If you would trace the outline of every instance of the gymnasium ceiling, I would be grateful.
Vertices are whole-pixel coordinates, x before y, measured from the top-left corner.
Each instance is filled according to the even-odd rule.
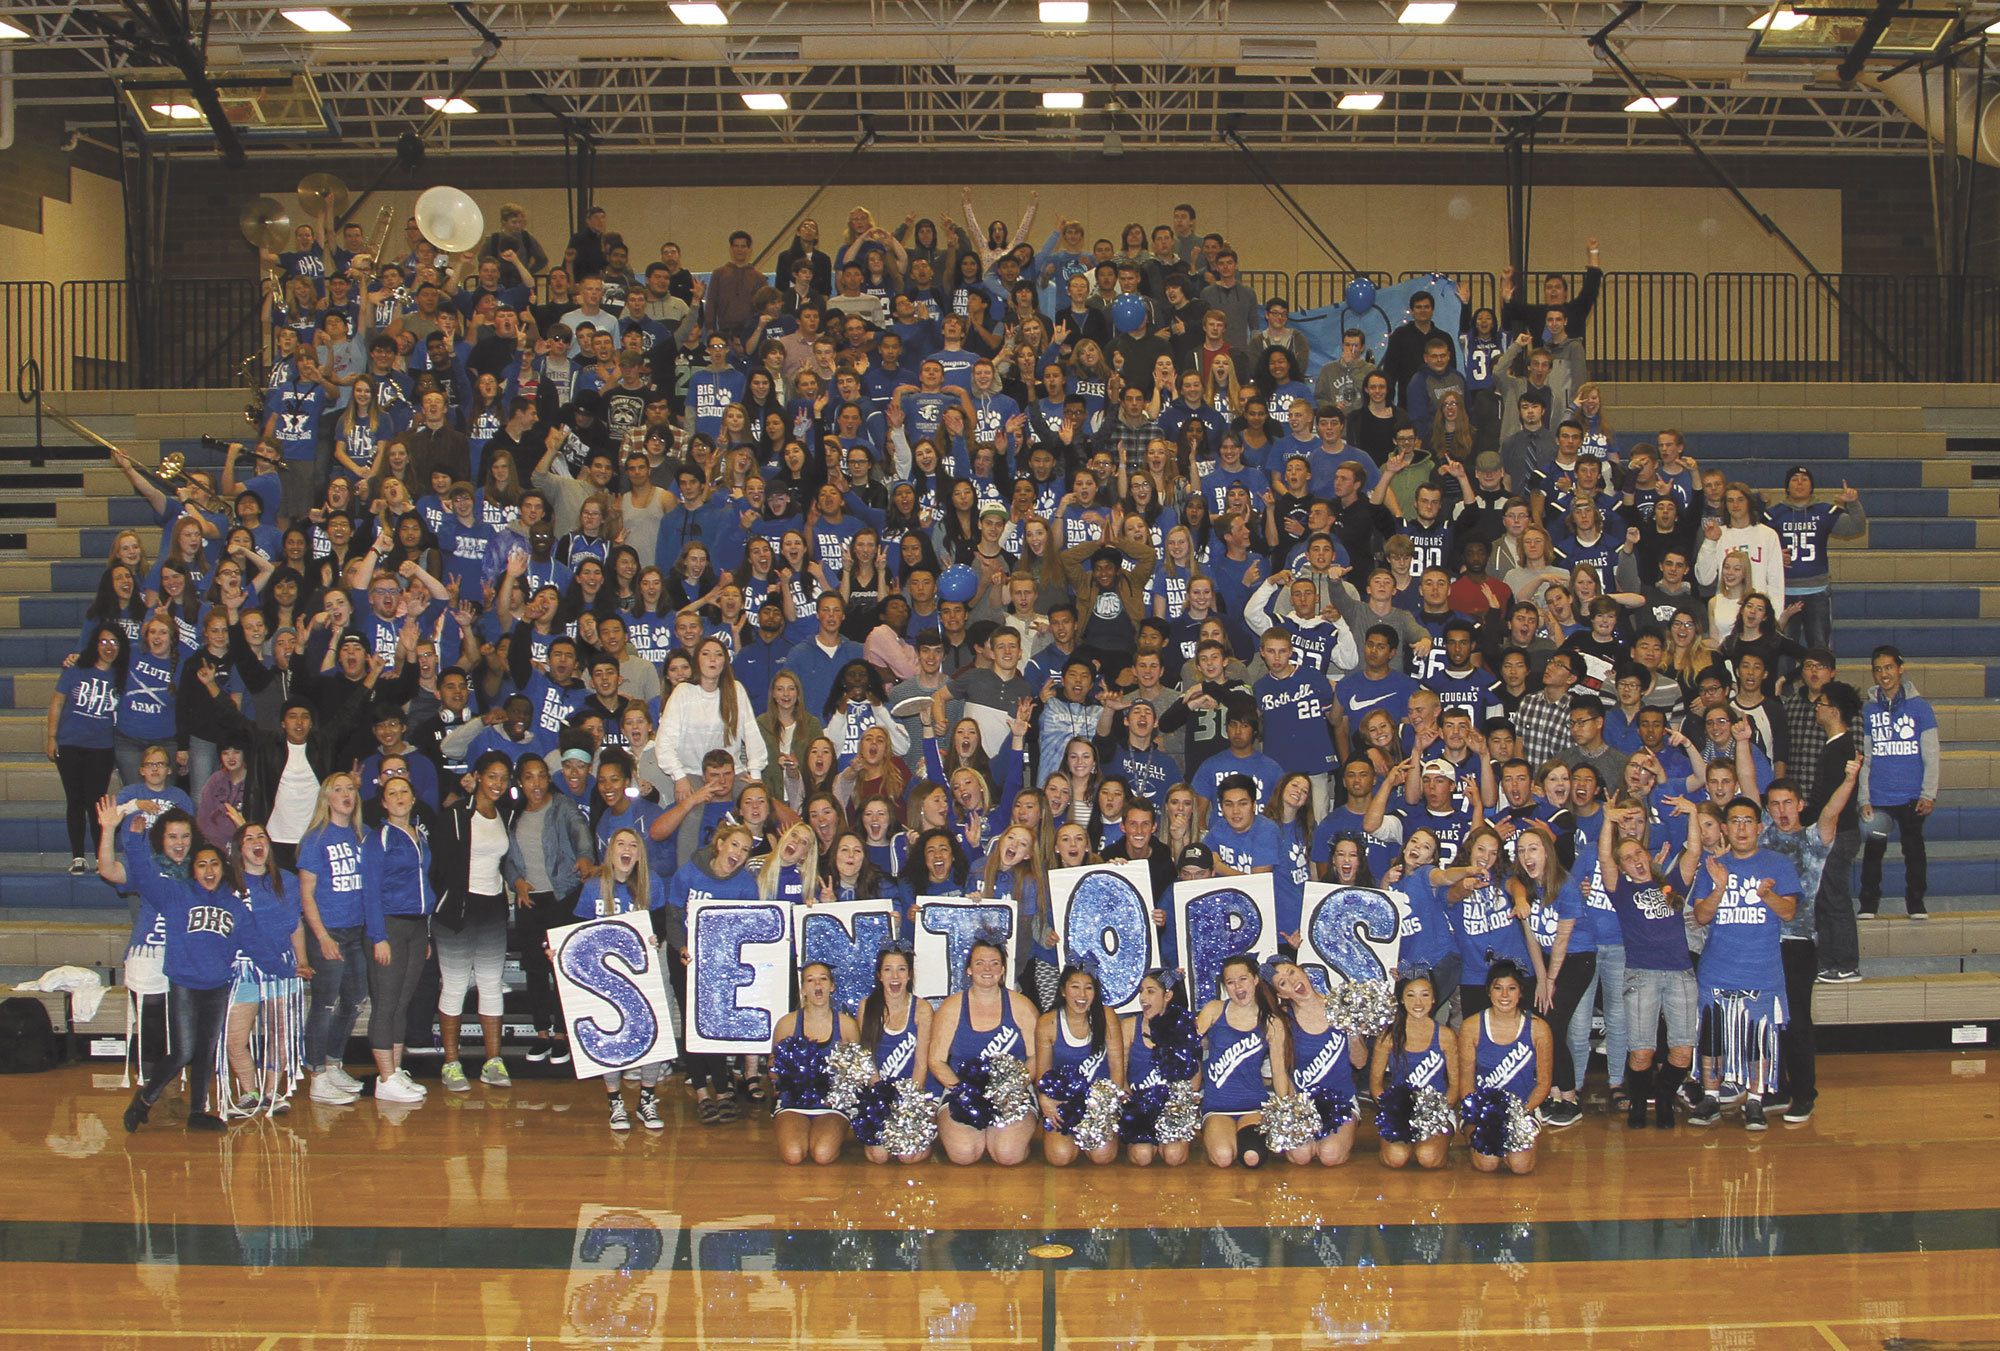
[[[1096,0],[1082,26],[1044,24],[1033,0],[724,0],[726,27],[685,27],[660,3],[434,3],[429,0],[352,0],[331,7],[351,31],[314,36],[261,0],[38,1],[0,4],[0,15],[31,36],[4,46],[20,105],[53,111],[89,139],[114,141],[112,76],[162,67],[161,26],[183,24],[214,79],[250,72],[307,72],[341,134],[338,145],[276,135],[276,145],[328,155],[378,155],[431,113],[422,100],[444,96],[483,54],[489,58],[463,92],[474,111],[443,118],[429,140],[434,151],[556,153],[580,126],[608,153],[646,149],[786,153],[851,147],[866,121],[885,147],[1063,149],[1112,143],[1129,150],[1214,148],[1228,130],[1255,146],[1299,150],[1496,149],[1525,114],[1543,108],[1537,143],[1543,151],[1671,151],[1677,144],[1663,118],[1626,111],[1633,95],[1587,41],[1622,10],[1618,4],[1463,0],[1441,26],[1401,24],[1402,0]],[[1752,22],[1768,5],[1736,2],[1643,4],[1617,31],[1612,45],[1708,147],[1733,152],[1921,152],[1923,135],[1865,82],[1842,88],[1831,59],[1751,59]],[[1994,0],[1925,11],[1968,33],[2000,19]],[[788,109],[763,113],[744,106],[744,92],[784,92]],[[1046,111],[1041,98],[1047,90],[1081,91],[1081,111]],[[213,144],[198,121],[169,146],[207,152]],[[1375,111],[1342,111],[1337,101],[1352,92],[1383,95]],[[472,21],[500,40],[491,51]]]

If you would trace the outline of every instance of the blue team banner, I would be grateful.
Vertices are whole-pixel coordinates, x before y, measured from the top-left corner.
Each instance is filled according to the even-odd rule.
[[[1429,293],[1435,304],[1432,323],[1456,343],[1462,309],[1453,278],[1438,272],[1386,287],[1372,287],[1372,304],[1356,306],[1345,297],[1336,305],[1291,314],[1290,325],[1304,332],[1309,346],[1308,379],[1323,365],[1339,357],[1343,330],[1358,327],[1364,334],[1363,346],[1374,361],[1381,361],[1389,334],[1410,319],[1409,300],[1419,292]]]

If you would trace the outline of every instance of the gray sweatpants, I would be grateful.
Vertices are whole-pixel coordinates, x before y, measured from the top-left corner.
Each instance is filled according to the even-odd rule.
[[[386,967],[374,961],[371,950],[368,957],[368,980],[370,1004],[368,1038],[371,1051],[387,1051],[400,1044],[410,1005],[415,997],[425,969],[429,942],[428,921],[420,916],[385,916],[385,928],[392,958]]]

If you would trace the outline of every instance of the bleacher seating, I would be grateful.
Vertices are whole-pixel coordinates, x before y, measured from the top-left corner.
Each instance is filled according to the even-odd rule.
[[[1871,524],[1863,539],[1837,542],[1835,645],[1843,676],[1865,689],[1870,647],[1893,641],[1911,658],[1905,676],[1937,706],[1944,746],[1943,795],[1930,827],[1932,921],[1918,926],[1900,916],[1901,859],[1893,854],[1885,871],[1885,918],[1861,925],[1864,983],[1818,988],[1817,1020],[1828,1025],[2000,1021],[2000,698],[2000,478],[1981,478],[1973,455],[1953,452],[1953,438],[2000,435],[2000,386],[1720,384],[1606,385],[1606,416],[1626,444],[1667,425],[1685,430],[1691,455],[1761,489],[1778,491],[1786,466],[1813,463],[1824,490],[1848,482],[1862,491]],[[51,422],[37,454],[32,417],[23,409],[0,418],[0,642],[8,659],[0,669],[0,966],[16,972],[68,962],[114,972],[122,954],[124,902],[93,876],[67,876],[58,778],[39,750],[56,665],[76,644],[85,607],[118,527],[145,526],[150,550],[157,545],[150,514],[100,452]],[[201,434],[231,435],[240,427],[241,390],[68,393],[62,405],[147,464],[177,450],[193,465],[219,465],[220,455],[199,445]],[[99,1020],[123,1015],[114,996]]]

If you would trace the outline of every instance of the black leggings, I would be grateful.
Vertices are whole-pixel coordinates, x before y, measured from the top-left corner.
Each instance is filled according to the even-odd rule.
[[[688,1031],[692,1026],[692,1012],[688,1000],[688,967],[682,960],[683,950],[675,948],[663,948],[674,996],[682,1012],[683,1028],[682,1050],[679,1059],[690,1087],[697,1090],[707,1088],[717,1092],[729,1090],[733,1085],[733,1076],[728,1057],[718,1053],[693,1053],[686,1049],[685,1042]]]
[[[231,985],[213,989],[191,989],[174,984],[168,994],[169,1047],[139,1091],[147,1106],[156,1104],[173,1078],[185,1068],[189,1076],[189,1114],[208,1113],[208,1098],[231,999]]]
[[[1553,1087],[1566,1093],[1577,1090],[1581,1076],[1569,1050],[1568,1030],[1571,1020],[1578,1015],[1578,1005],[1595,976],[1597,960],[1596,952],[1567,954],[1556,976],[1552,1007],[1547,1020],[1554,1042]],[[1606,992],[1606,998],[1623,998],[1623,992]],[[1613,1070],[1614,1078],[1623,1073],[1623,1066]]]
[[[561,900],[552,892],[533,892],[531,908],[517,909],[517,937],[531,1019],[537,1034],[544,1035],[563,1031],[565,1026],[555,989],[552,967],[545,948],[549,930],[575,922],[574,909],[578,891]]]
[[[97,802],[107,793],[115,762],[113,749],[59,745],[55,762],[66,799],[66,823],[72,858],[94,854],[96,838],[100,833],[95,814]]]

